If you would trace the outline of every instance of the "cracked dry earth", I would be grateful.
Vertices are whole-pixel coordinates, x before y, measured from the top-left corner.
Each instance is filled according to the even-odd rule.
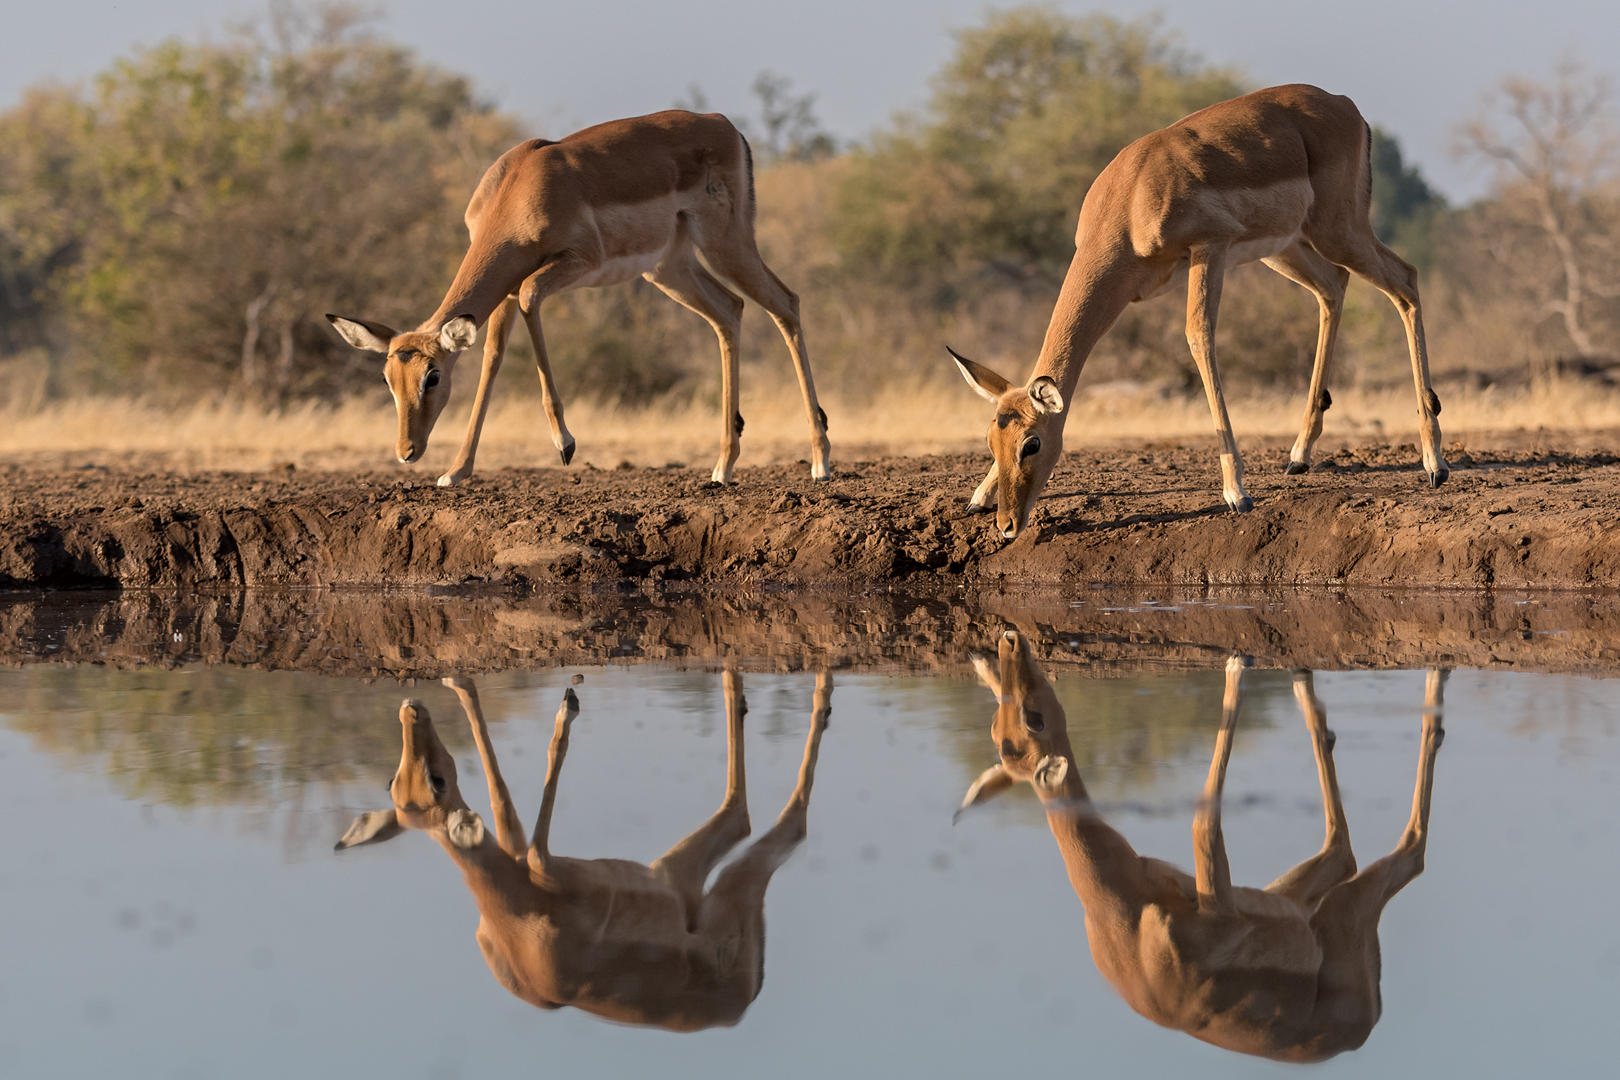
[[[1583,588],[1620,586],[1620,546],[1612,540],[1620,506],[1620,458],[1609,452],[1541,449],[1509,436],[1495,449],[1451,447],[1452,478],[1438,491],[1425,486],[1414,447],[1373,444],[1330,452],[1304,477],[1285,476],[1286,450],[1276,445],[1246,453],[1246,482],[1257,506],[1245,516],[1225,511],[1214,452],[1182,446],[1071,450],[1059,466],[1027,532],[1009,545],[994,534],[992,518],[967,513],[965,500],[989,464],[985,456],[954,455],[841,462],[833,482],[812,485],[803,464],[741,468],[735,485],[718,489],[699,468],[511,469],[482,473],[455,490],[435,488],[432,476],[407,470],[178,473],[143,469],[140,461],[66,469],[23,463],[0,464],[0,587],[242,588],[251,587],[479,585],[523,589],[649,581],[731,586],[901,586],[914,593],[1030,584],[1357,585],[1422,587]]]

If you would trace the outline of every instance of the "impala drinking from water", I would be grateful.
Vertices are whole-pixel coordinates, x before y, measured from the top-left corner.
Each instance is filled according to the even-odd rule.
[[[451,470],[439,478],[440,487],[459,483],[471,474],[495,376],[500,369],[511,324],[520,310],[536,353],[544,407],[564,465],[576,450],[553,377],[539,317],[543,299],[571,289],[617,285],[641,276],[710,323],[720,340],[722,448],[712,479],[729,483],[740,448],[738,333],[744,300],[721,283],[721,277],[769,312],[787,343],[797,374],[811,430],[811,475],[818,481],[831,476],[827,420],[818,403],[801,327],[798,299],[763,262],[756,247],[753,160],[746,140],[724,116],[673,110],[586,128],[559,141],[532,139],[504,153],[483,176],[465,212],[471,245],[439,309],[415,330],[402,332],[362,319],[326,316],[349,344],[385,355],[384,375],[399,412],[398,460],[418,461],[436,420],[449,401],[456,360],[475,340],[477,328],[489,319],[480,378],[466,437]]]
[[[1306,472],[1331,399],[1326,387],[1350,272],[1363,277],[1392,300],[1405,324],[1416,390],[1423,466],[1432,487],[1450,475],[1439,449],[1439,401],[1431,386],[1415,270],[1379,241],[1370,225],[1370,129],[1351,100],[1303,84],[1266,89],[1198,111],[1127,146],[1100,174],[1083,200],[1071,262],[1032,375],[1022,387],[951,351],[969,386],[997,407],[987,438],[995,462],[969,502],[975,510],[995,510],[998,530],[1008,540],[1021,533],[1061,453],[1063,430],[1081,370],[1094,346],[1130,303],[1159,295],[1186,281],[1188,290],[1186,332],[1219,437],[1224,500],[1235,511],[1252,509],[1222,390],[1213,337],[1227,268],[1258,260],[1314,293],[1320,308],[1319,336],[1302,428],[1290,454],[1289,474]]]

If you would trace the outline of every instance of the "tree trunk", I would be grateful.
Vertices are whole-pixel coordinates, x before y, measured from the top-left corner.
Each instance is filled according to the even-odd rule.
[[[241,368],[243,383],[250,390],[254,387],[257,380],[256,363],[257,346],[260,333],[259,317],[264,307],[271,299],[275,291],[275,285],[271,282],[260,295],[248,303],[246,310],[246,330],[243,343]]]

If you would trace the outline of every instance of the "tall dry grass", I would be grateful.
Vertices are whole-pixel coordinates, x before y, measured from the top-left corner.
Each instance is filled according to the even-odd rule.
[[[96,465],[181,470],[259,470],[286,464],[328,470],[401,469],[393,460],[395,418],[391,401],[367,397],[335,405],[310,402],[274,412],[227,402],[172,409],[130,398],[91,398],[0,412],[0,460],[49,467]],[[836,463],[888,456],[982,451],[990,407],[967,389],[931,384],[887,389],[864,399],[825,399]],[[664,402],[632,409],[578,400],[568,408],[568,422],[579,443],[575,466],[682,464],[707,470],[713,464],[722,431],[718,410],[705,402]],[[1563,380],[1518,391],[1452,390],[1444,395],[1442,424],[1447,442],[1522,430],[1578,433],[1620,429],[1620,391]],[[1202,396],[1169,395],[1137,384],[1105,383],[1080,390],[1066,429],[1067,446],[1173,441],[1202,444],[1211,438],[1211,420]],[[807,426],[795,386],[757,380],[744,386],[742,411],[746,419],[742,466],[807,458]],[[1382,441],[1416,441],[1416,410],[1409,390],[1337,391],[1325,425],[1323,447]],[[536,399],[516,395],[494,402],[477,461],[480,469],[560,464]],[[1243,444],[1293,439],[1301,419],[1301,395],[1271,392],[1229,400],[1234,426]],[[460,398],[441,419],[423,462],[407,468],[430,480],[450,465],[465,430],[468,400]]]

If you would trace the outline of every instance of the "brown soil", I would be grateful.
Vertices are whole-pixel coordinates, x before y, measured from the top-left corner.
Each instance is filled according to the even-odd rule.
[[[98,465],[63,471],[13,463],[0,472],[0,587],[243,588],[250,587],[478,585],[525,589],[610,582],[688,582],[735,587],[899,585],[919,594],[1036,584],[1355,585],[1421,587],[1605,589],[1620,586],[1620,551],[1611,526],[1620,514],[1620,459],[1609,453],[1520,449],[1451,451],[1452,479],[1438,491],[1426,488],[1412,447],[1378,445],[1340,450],[1303,477],[1286,477],[1281,447],[1250,452],[1246,480],[1257,505],[1249,515],[1230,514],[1221,503],[1213,453],[1184,447],[1076,451],[1059,466],[1030,530],[1009,545],[995,535],[990,517],[967,514],[965,500],[987,465],[981,457],[961,455],[846,463],[833,483],[813,485],[802,465],[741,469],[738,483],[720,490],[691,468],[537,469],[492,471],[457,489],[436,489],[428,477],[389,472],[160,473]]]
[[[588,664],[658,662],[709,669],[725,663],[779,670],[847,669],[967,674],[971,652],[993,650],[997,632],[1014,625],[1032,640],[1047,670],[1096,673],[1219,667],[1233,654],[1251,655],[1260,666],[1322,669],[1439,666],[1612,673],[1620,664],[1613,628],[1620,599],[1612,595],[1483,593],[1308,589],[1088,589],[1075,600],[1048,590],[1019,590],[967,599],[921,598],[881,589],[851,595],[830,590],[716,594],[696,592],[647,594],[581,590],[523,598],[399,592],[312,590],[176,596],[152,592],[11,594],[0,598],[0,664],[75,663],[168,668],[197,663],[400,679]]]

